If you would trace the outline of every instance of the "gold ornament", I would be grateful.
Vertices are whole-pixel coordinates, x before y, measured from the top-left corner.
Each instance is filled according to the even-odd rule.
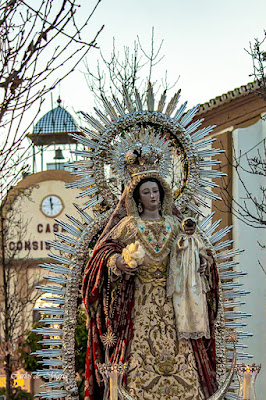
[[[138,211],[140,215],[143,211],[143,208],[141,203],[139,203],[138,206]]]
[[[113,347],[117,341],[116,336],[113,332],[106,332],[106,333],[102,335],[102,341],[105,347],[108,348]]]

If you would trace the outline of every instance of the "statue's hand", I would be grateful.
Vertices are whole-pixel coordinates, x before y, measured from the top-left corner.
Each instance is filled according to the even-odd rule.
[[[200,267],[198,269],[198,273],[199,271],[200,275],[204,275],[206,272],[206,271],[208,264],[207,260],[204,256],[200,254]]]
[[[123,272],[124,272],[129,275],[135,275],[136,271],[137,271],[138,267],[134,268],[129,267],[129,266],[125,261],[123,256],[121,255],[119,256],[118,256],[116,260],[116,264],[117,268]]]

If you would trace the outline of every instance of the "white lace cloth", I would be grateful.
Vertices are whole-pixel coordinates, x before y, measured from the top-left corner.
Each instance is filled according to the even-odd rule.
[[[173,244],[170,254],[170,263],[167,287],[167,297],[173,297],[173,301],[178,337],[180,339],[187,339],[210,338],[209,324],[207,307],[206,292],[210,289],[205,275],[201,276],[198,271],[200,264],[199,252],[204,249],[204,245],[201,239],[196,233],[189,235],[182,233]]]

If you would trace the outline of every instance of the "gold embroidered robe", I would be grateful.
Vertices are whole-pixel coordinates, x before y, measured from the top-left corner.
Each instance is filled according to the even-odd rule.
[[[184,339],[177,341],[175,319],[172,299],[166,296],[166,282],[170,251],[172,243],[179,233],[179,228],[177,220],[174,216],[167,216],[155,221],[146,221],[130,216],[123,219],[110,233],[109,237],[126,245],[139,240],[145,249],[145,256],[144,263],[138,269],[135,280],[134,330],[130,353],[129,368],[127,382],[127,389],[136,400],[198,400],[204,398],[201,392],[194,354],[189,340]],[[115,266],[116,255],[108,263],[114,285],[121,273]]]

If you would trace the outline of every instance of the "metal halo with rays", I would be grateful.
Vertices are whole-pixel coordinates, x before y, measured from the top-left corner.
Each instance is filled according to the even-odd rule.
[[[185,114],[186,102],[176,111],[180,90],[170,101],[165,108],[166,96],[164,91],[161,97],[156,111],[152,87],[149,86],[147,97],[147,110],[145,111],[138,92],[135,90],[135,106],[124,88],[124,105],[113,96],[113,104],[102,95],[104,111],[95,110],[100,121],[86,114],[84,116],[94,129],[82,128],[83,135],[72,135],[88,149],[75,151],[81,156],[85,159],[68,165],[73,168],[80,179],[66,186],[71,187],[85,188],[79,196],[91,198],[81,207],[75,205],[81,220],[68,216],[69,223],[57,220],[67,233],[56,233],[58,240],[49,243],[59,254],[50,254],[52,262],[40,265],[50,273],[46,277],[52,284],[40,286],[40,290],[51,294],[51,306],[37,309],[48,317],[43,320],[44,326],[36,330],[44,336],[42,344],[49,347],[36,351],[35,355],[43,359],[42,364],[48,367],[36,372],[40,375],[51,379],[43,385],[46,391],[41,394],[42,398],[55,399],[63,397],[67,400],[79,400],[75,368],[75,329],[77,318],[77,300],[82,271],[87,258],[88,248],[96,234],[105,226],[117,201],[105,181],[103,163],[98,160],[105,156],[110,144],[122,130],[126,130],[138,124],[146,124],[165,127],[171,135],[170,139],[176,140],[182,144],[189,162],[189,175],[186,189],[176,201],[177,206],[181,207],[187,202],[187,206],[195,212],[201,214],[199,207],[195,204],[194,199],[202,205],[206,205],[204,198],[217,198],[208,188],[215,186],[210,179],[223,174],[209,168],[217,162],[208,159],[222,151],[209,148],[214,139],[203,139],[211,132],[213,127],[209,127],[197,130],[203,121],[191,122],[197,111],[197,106]],[[237,280],[246,274],[236,269],[238,263],[231,259],[242,250],[230,249],[233,241],[222,239],[232,227],[228,227],[218,230],[220,221],[212,223],[214,212],[200,220],[199,231],[205,241],[212,247],[220,274],[223,302],[220,307],[219,316],[216,325],[217,359],[219,363],[217,373],[220,386],[227,381],[225,371],[227,360],[234,357],[232,343],[225,343],[225,327],[236,330],[240,339],[252,335],[248,332],[243,332],[242,328],[246,325],[243,321],[249,314],[237,310],[244,303],[242,299],[249,292],[240,289],[241,285]],[[99,215],[95,213],[93,218],[87,211],[103,201],[111,208]],[[246,346],[240,343],[236,345],[238,359],[253,357],[243,351]],[[234,393],[227,393],[227,398],[234,399]]]
[[[211,144],[215,139],[203,139],[212,131],[213,125],[199,130],[198,129],[202,123],[203,119],[191,123],[197,112],[198,105],[186,113],[186,102],[176,110],[180,94],[179,90],[166,107],[164,114],[165,92],[161,97],[156,112],[154,109],[155,101],[151,84],[147,93],[146,105],[148,110],[144,110],[139,93],[135,90],[135,104],[133,104],[126,89],[123,87],[124,95],[123,101],[125,106],[120,103],[117,98],[113,97],[113,103],[102,95],[102,103],[105,113],[95,108],[97,119],[86,113],[82,113],[85,119],[91,128],[81,127],[84,136],[71,133],[72,137],[85,146],[86,149],[73,151],[76,155],[85,157],[90,160],[90,167],[84,162],[74,164],[81,179],[66,186],[86,188],[80,193],[80,197],[92,197],[84,204],[83,209],[89,208],[104,201],[109,207],[113,207],[115,199],[106,179],[104,168],[106,164],[117,166],[117,160],[121,154],[121,146],[116,148],[115,140],[126,132],[134,132],[135,126],[145,126],[156,129],[165,140],[169,139],[171,143],[183,148],[188,166],[188,174],[186,183],[182,191],[176,199],[176,206],[181,209],[187,207],[198,214],[200,210],[196,203],[208,208],[207,199],[219,199],[219,197],[210,190],[215,185],[208,180],[225,174],[209,168],[220,163],[210,158],[224,151],[210,148]],[[116,172],[123,176],[119,167],[115,167]],[[162,170],[162,176],[168,171]]]

